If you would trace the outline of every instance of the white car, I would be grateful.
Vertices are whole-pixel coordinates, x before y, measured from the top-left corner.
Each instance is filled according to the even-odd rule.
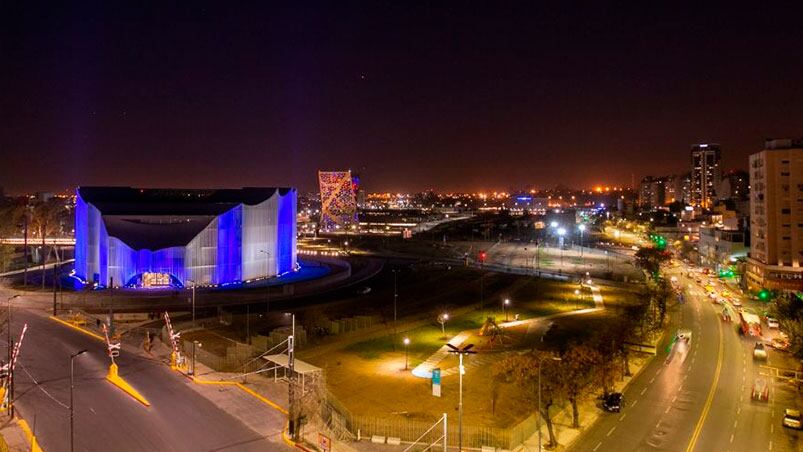
[[[801,423],[801,415],[800,411],[793,409],[786,408],[784,413],[783,424],[784,427],[800,430],[803,429],[803,425]]]
[[[733,299],[732,304],[733,306],[737,307],[741,307],[742,305],[741,301],[737,299]]]
[[[768,317],[767,320],[767,324],[768,328],[775,329],[779,328],[779,322],[778,320],[774,318]]]
[[[762,360],[766,360],[767,358],[767,352],[765,347],[763,343],[757,342],[756,343],[754,347],[753,356],[754,359]]]

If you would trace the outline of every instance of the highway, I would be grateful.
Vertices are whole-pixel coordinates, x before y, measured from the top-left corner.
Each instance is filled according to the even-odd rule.
[[[798,433],[781,427],[783,408],[797,406],[797,395],[778,383],[772,385],[769,402],[753,402],[750,396],[753,382],[763,362],[754,362],[752,358],[753,341],[739,336],[733,323],[722,322],[718,314],[723,308],[711,302],[704,290],[696,282],[681,276],[679,269],[667,271],[667,276],[676,275],[685,291],[686,304],[679,305],[672,318],[671,333],[682,328],[692,330],[692,340],[685,360],[678,356],[666,363],[668,336],[659,347],[659,354],[630,385],[624,393],[625,406],[621,413],[607,413],[573,444],[572,451],[615,451],[624,450],[647,451],[799,451],[801,446]]]
[[[151,407],[144,406],[104,379],[110,359],[105,355],[105,343],[55,322],[40,314],[21,309],[14,309],[12,326],[16,337],[25,321],[29,326],[22,347],[16,373],[16,409],[32,427],[45,451],[54,452],[69,450],[69,354],[87,348],[87,353],[75,359],[75,451],[243,451],[290,450],[282,441],[280,433],[285,420],[282,414],[265,406],[254,414],[269,419],[275,426],[275,433],[265,438],[214,405],[191,387],[192,383],[160,362],[124,350],[118,360],[121,375],[151,402]],[[5,347],[5,331],[1,338]]]

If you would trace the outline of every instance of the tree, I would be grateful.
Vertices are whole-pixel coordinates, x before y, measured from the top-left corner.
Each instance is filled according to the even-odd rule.
[[[642,247],[635,253],[636,266],[646,272],[654,278],[658,278],[658,273],[660,269],[660,265],[669,260],[670,255],[666,252],[653,247]]]
[[[571,345],[567,351],[562,355],[562,360],[560,364],[562,377],[565,381],[565,390],[566,396],[572,406],[572,427],[577,429],[580,425],[579,420],[579,412],[577,402],[578,398],[586,394],[593,389],[594,385],[602,376],[601,369],[603,362],[603,357],[598,351],[587,345]]]
[[[538,379],[539,366],[541,370],[541,383],[540,387],[541,401],[539,414],[547,426],[549,439],[548,448],[557,446],[552,422],[549,412],[551,407],[565,396],[565,378],[562,374],[559,362],[555,361],[551,353],[535,350],[529,353],[513,356],[502,361],[495,371],[496,377],[507,383],[514,383],[525,392],[525,401],[536,407],[538,412],[539,377]]]
[[[781,296],[777,297],[770,307],[770,311],[779,321],[784,331],[788,334],[790,343],[789,352],[798,359],[803,360],[803,301],[795,293],[788,296]]]

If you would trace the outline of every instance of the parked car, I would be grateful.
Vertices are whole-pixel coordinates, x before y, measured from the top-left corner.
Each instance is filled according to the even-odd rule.
[[[803,425],[801,422],[801,414],[799,410],[792,409],[786,408],[784,414],[782,425],[785,427],[798,430],[803,430]]]
[[[767,352],[765,347],[763,343],[759,342],[756,342],[754,346],[753,355],[753,359],[766,360],[767,358]]]
[[[757,378],[754,383],[752,388],[751,397],[753,400],[765,402],[768,401],[769,395],[769,386],[767,382],[764,378]]]
[[[609,394],[603,398],[602,406],[606,411],[613,412],[620,412],[621,408],[623,407],[624,403],[623,394],[616,392]]]
[[[770,317],[768,317],[767,320],[767,324],[768,328],[776,329],[779,328],[779,322],[777,319]]]

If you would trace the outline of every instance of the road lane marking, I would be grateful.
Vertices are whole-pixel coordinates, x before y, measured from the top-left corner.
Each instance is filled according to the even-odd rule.
[[[770,439],[769,446],[769,450],[771,451],[773,447],[773,444],[771,440]]]
[[[672,404],[673,402],[674,404],[677,399],[677,395],[675,395],[672,400]]]
[[[606,435],[606,436],[610,436],[616,428],[616,426],[615,426],[611,428]]]
[[[600,441],[593,449],[592,451],[594,452],[600,447],[602,443]]]
[[[627,413],[623,414],[621,417],[620,415],[619,422],[620,422],[626,417]]]
[[[738,420],[735,420],[734,423],[734,429],[736,429],[738,424]]]
[[[718,354],[717,363],[713,380],[705,403],[701,414],[686,450],[686,452],[691,452],[693,451],[711,407],[717,386],[719,381],[723,363],[724,351],[724,338],[721,323],[717,322],[719,339],[718,344]]]
[[[645,389],[644,387],[640,393],[642,395],[644,395],[645,391],[646,393],[647,388],[645,386]]]
[[[665,414],[669,413],[670,409],[671,411],[671,406],[670,406],[665,410]]]
[[[731,434],[730,439],[730,443],[733,443],[734,439],[734,434]]]
[[[638,402],[638,399],[637,399],[633,401],[631,405],[631,406],[635,406]]]

